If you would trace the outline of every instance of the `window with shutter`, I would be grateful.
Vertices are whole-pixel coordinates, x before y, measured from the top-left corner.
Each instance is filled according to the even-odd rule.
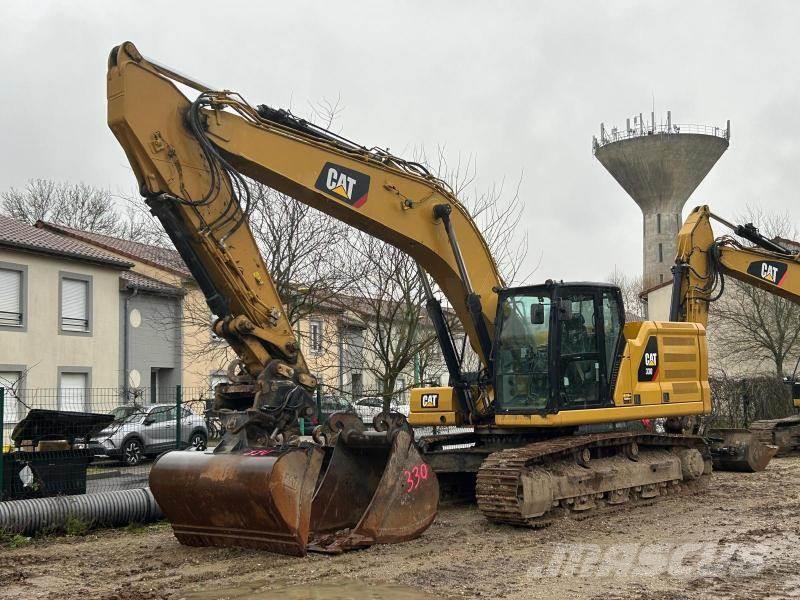
[[[20,327],[23,325],[22,302],[22,283],[23,275],[22,271],[12,269],[0,268],[0,326],[13,326]]]
[[[89,285],[87,281],[63,277],[61,283],[61,327],[63,331],[81,332],[85,332],[89,331],[88,299]]]
[[[323,325],[321,320],[310,320],[309,325],[310,348],[312,353],[318,354],[322,354],[322,329]]]
[[[0,388],[4,388],[4,400],[3,423],[15,423],[18,419],[18,398],[21,391],[21,381],[22,373],[18,371],[0,371]]]
[[[76,373],[62,372],[60,377],[59,398],[59,410],[68,411],[82,412],[86,410],[86,391],[88,378],[86,373]]]

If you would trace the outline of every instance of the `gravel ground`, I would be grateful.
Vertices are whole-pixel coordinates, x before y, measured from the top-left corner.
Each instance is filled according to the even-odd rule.
[[[562,520],[540,531],[489,525],[473,506],[443,507],[433,525],[419,540],[334,556],[312,555],[302,560],[258,551],[182,547],[165,524],[131,530],[103,531],[85,536],[36,540],[0,550],[0,597],[9,599],[60,598],[148,599],[307,598],[326,600],[349,598],[379,598],[388,599],[481,597],[488,598],[648,598],[666,600],[681,598],[779,598],[800,596],[800,458],[775,459],[765,472],[756,474],[714,473],[708,488],[694,495],[669,497],[655,504],[582,521]]]

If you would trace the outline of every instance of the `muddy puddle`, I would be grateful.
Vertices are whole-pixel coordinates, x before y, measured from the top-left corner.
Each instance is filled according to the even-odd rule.
[[[392,584],[373,584],[352,580],[339,581],[267,588],[267,584],[254,583],[244,587],[226,588],[189,593],[181,597],[187,600],[271,600],[277,598],[284,600],[434,600],[447,600],[443,596],[430,594],[411,587]]]

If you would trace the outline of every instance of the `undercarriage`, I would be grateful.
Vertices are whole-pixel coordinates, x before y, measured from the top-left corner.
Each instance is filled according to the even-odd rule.
[[[472,432],[421,437],[418,443],[422,456],[438,475],[444,500],[475,500],[483,514],[492,522],[532,527],[544,526],[557,517],[587,518],[596,513],[655,501],[661,497],[698,488],[707,480],[713,469],[748,471],[762,470],[774,453],[774,448],[731,434],[720,437],[618,430],[593,433],[574,431],[502,433]]]

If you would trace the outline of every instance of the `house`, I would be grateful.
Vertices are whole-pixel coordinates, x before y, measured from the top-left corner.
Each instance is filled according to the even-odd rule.
[[[209,397],[214,384],[225,379],[225,370],[229,361],[234,357],[224,342],[215,337],[210,328],[214,318],[207,306],[203,295],[188,268],[176,250],[76,229],[61,225],[39,221],[35,227],[71,239],[79,241],[130,263],[130,273],[140,279],[145,278],[158,283],[158,293],[172,295],[175,305],[165,314],[162,306],[160,314],[151,306],[139,306],[147,303],[147,294],[130,298],[128,309],[134,320],[144,319],[152,327],[134,331],[128,345],[129,352],[127,368],[121,369],[119,385],[135,389],[144,389],[149,397],[158,398],[164,390],[170,390],[178,383],[183,384],[185,396]],[[150,343],[154,336],[179,340],[182,364],[174,357],[154,357],[149,353]],[[157,326],[159,322],[169,322],[172,315],[176,316],[180,327],[170,330]],[[137,335],[141,338],[137,344]]]
[[[297,331],[309,368],[322,385],[323,394],[342,395],[350,401],[365,396],[378,396],[382,394],[383,383],[379,375],[383,370],[376,353],[375,327],[372,303],[362,298],[343,295],[338,295],[319,303],[314,312],[298,323]],[[447,382],[446,370],[438,343],[434,343],[422,352],[418,353],[398,375],[395,384],[395,396],[401,403],[408,400],[408,390],[415,385],[439,385]],[[432,325],[422,311],[419,336],[429,340],[433,334]]]
[[[84,409],[91,402],[79,392],[61,393],[67,390],[80,390],[93,387],[116,387],[119,374],[119,314],[118,305],[120,278],[132,264],[104,251],[0,215],[0,375],[7,386],[57,390],[58,407],[66,409]],[[5,421],[15,421],[16,406],[12,403],[5,408]]]
[[[148,401],[163,401],[173,397],[175,385],[182,384],[185,398],[211,397],[214,384],[226,380],[226,367],[235,356],[226,343],[214,335],[210,327],[216,317],[210,313],[203,295],[177,251],[51,223],[40,221],[33,227],[26,226],[44,236],[51,236],[62,244],[79,246],[87,252],[99,254],[120,267],[117,277],[119,282],[118,301],[115,380],[106,379],[102,385],[119,389],[128,402],[133,396]],[[296,326],[296,332],[310,369],[320,382],[323,393],[340,394],[352,399],[380,393],[383,384],[376,376],[375,357],[371,351],[368,302],[354,298],[337,296],[318,303],[313,313],[300,319]],[[444,370],[441,357],[435,348],[419,357],[399,375],[396,386],[399,395],[407,395],[407,389],[424,379],[426,383],[442,381]]]

